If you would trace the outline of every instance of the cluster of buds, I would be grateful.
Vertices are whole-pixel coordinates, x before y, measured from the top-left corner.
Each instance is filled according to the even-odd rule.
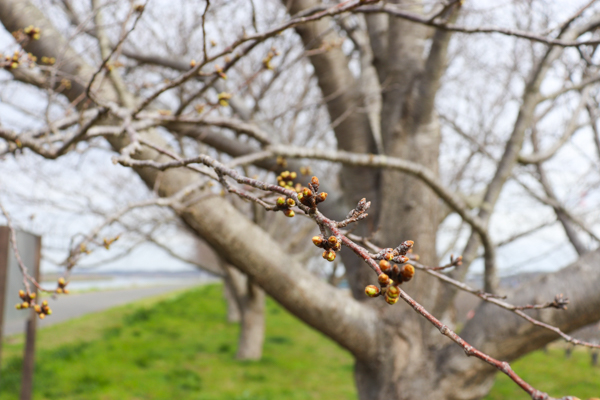
[[[335,260],[337,251],[338,253],[341,249],[341,240],[335,236],[331,236],[326,240],[323,235],[319,235],[312,238],[313,243],[318,247],[324,249],[322,256],[326,260],[331,262]]]
[[[276,201],[276,210],[281,210],[284,214],[286,216],[291,218],[295,216],[295,212],[290,208],[296,206],[296,201],[292,198],[286,198],[282,196],[283,197],[278,197]]]
[[[410,251],[414,243],[413,241],[406,241],[394,249],[384,249],[373,258],[379,259],[379,266],[382,272],[378,277],[379,287],[372,285],[368,285],[365,289],[366,295],[370,297],[377,297],[381,295],[385,295],[385,299],[388,304],[395,304],[398,300],[400,292],[399,285],[412,279],[415,273],[415,269],[413,265],[409,264],[405,264],[408,260],[405,254]],[[401,263],[402,265],[392,264],[390,261]]]
[[[300,202],[306,206],[310,207],[312,209],[316,209],[317,204],[321,203],[327,198],[328,194],[324,192],[319,193],[319,180],[316,176],[312,176],[310,184],[309,182],[308,187],[301,188],[298,192],[298,198]]]
[[[20,66],[27,65],[30,69],[34,67],[37,60],[37,57],[28,52],[26,55],[17,50],[11,55],[13,56],[7,55],[3,57],[0,53],[0,58],[4,58],[0,61],[0,65],[4,68],[9,70],[18,68]]]
[[[26,292],[23,290],[19,290],[19,297],[21,298],[22,302],[16,304],[15,308],[18,310],[23,309],[27,309],[31,306],[33,306],[35,301],[36,295],[36,293],[30,293]]]
[[[58,286],[56,290],[56,293],[59,294],[69,294],[69,291],[66,287],[68,283],[63,277],[60,277],[57,282]]]
[[[12,32],[12,35],[19,44],[23,44],[31,40],[39,40],[41,33],[41,29],[32,25],[28,26],[29,27]]]
[[[29,38],[35,40],[39,40],[41,31],[39,27],[34,27],[33,25],[29,25],[31,26],[26,27],[23,31]]]
[[[294,182],[293,182],[297,177],[297,173],[292,171],[292,172],[288,171],[284,171],[279,175],[277,177],[277,181],[279,186],[286,188],[290,188],[294,187]]]
[[[49,308],[48,303],[45,299],[44,301],[42,301],[41,305],[35,305],[34,308],[35,311],[38,315],[40,319],[44,319],[47,315],[51,315],[53,311]]]

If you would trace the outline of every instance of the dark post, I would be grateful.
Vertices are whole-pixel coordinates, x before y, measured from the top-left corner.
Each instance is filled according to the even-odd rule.
[[[8,260],[9,238],[9,228],[0,225],[0,366],[1,368],[2,352],[2,343],[3,329],[6,287],[6,283],[8,272]]]
[[[31,308],[29,318],[26,325],[26,338],[24,354],[21,391],[20,400],[32,400],[33,384],[33,379],[35,363],[35,345],[37,318],[35,311]],[[35,279],[39,282],[39,273],[41,257],[41,237],[35,236],[35,251],[33,269],[35,270],[31,272]],[[35,292],[37,295],[37,288],[34,287]],[[36,296],[39,302],[40,300],[39,296]]]

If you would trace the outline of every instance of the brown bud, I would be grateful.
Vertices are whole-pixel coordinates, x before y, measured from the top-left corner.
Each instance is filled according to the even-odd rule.
[[[42,303],[42,306],[48,306],[48,303],[45,299]]]
[[[333,236],[330,236],[328,239],[328,241],[331,246],[335,246],[338,242],[338,241],[337,237]]]
[[[386,253],[385,253],[383,257],[385,260],[390,261],[394,258],[393,254],[390,252]]]
[[[65,281],[64,277],[60,277],[58,280],[58,285],[62,287],[64,287],[66,285],[66,281]]]
[[[396,286],[390,286],[387,290],[385,295],[391,298],[396,298],[398,297],[400,293],[400,289]]]
[[[312,237],[312,242],[318,247],[322,247],[323,243],[324,243],[324,239],[321,235]]]
[[[389,272],[391,268],[391,264],[387,261],[385,260],[381,260],[379,263],[379,265],[382,271],[386,273],[388,273]]]
[[[23,302],[21,306],[23,306],[21,307],[25,309],[29,308],[30,304],[27,302]]]
[[[286,199],[283,197],[278,197],[276,201],[276,204],[279,206],[284,206],[286,203]]]
[[[398,297],[394,298],[391,298],[387,296],[386,297],[385,299],[388,304],[393,305],[397,302],[399,298]]]
[[[42,311],[42,309],[40,305],[36,305],[35,304],[34,309],[36,313],[41,313]]]
[[[315,186],[318,186],[319,184],[319,179],[315,176],[314,175],[311,179],[311,184]]]
[[[295,200],[291,198],[289,198],[286,200],[287,206],[292,207],[294,207],[296,204]]]
[[[413,266],[409,264],[406,264],[401,267],[400,274],[402,278],[403,281],[410,281],[414,275],[415,271],[414,266]]]
[[[36,297],[36,293],[32,293],[29,295],[30,299],[35,299]]]
[[[19,290],[19,296],[21,299],[25,299],[26,298],[26,294],[24,290]]]
[[[312,197],[313,193],[309,188],[303,188],[303,189],[302,193],[304,197],[308,198]]]
[[[340,251],[341,249],[342,244],[341,241],[339,241],[331,248],[335,251]]]
[[[284,215],[290,218],[294,217],[295,216],[295,212],[293,210],[289,209],[284,209],[286,210],[283,210]]]
[[[365,289],[365,294],[370,297],[377,297],[380,293],[380,289],[374,285],[367,285]]]
[[[390,283],[390,279],[388,275],[383,273],[378,276],[378,280],[381,285],[384,286],[388,285]]]
[[[320,192],[316,197],[316,201],[319,203],[325,201],[328,195],[326,192]]]
[[[335,251],[331,250],[330,249],[327,253],[326,259],[331,262],[335,261],[336,255]]]

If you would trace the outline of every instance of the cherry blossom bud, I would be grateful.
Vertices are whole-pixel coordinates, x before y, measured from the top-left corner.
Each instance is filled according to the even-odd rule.
[[[389,253],[385,253],[383,257],[385,260],[390,261],[394,258],[393,254],[390,252]]]
[[[400,289],[396,286],[390,286],[387,290],[385,295],[391,298],[396,298],[398,297],[400,293]]]
[[[312,197],[313,193],[309,188],[303,188],[303,189],[302,193],[304,197],[308,198]]]
[[[399,298],[398,297],[394,298],[391,298],[387,296],[386,297],[385,299],[388,304],[393,305],[397,302]]]
[[[380,289],[374,285],[367,285],[365,289],[365,294],[370,297],[377,297],[380,293]]]
[[[286,202],[288,207],[294,207],[296,204],[295,200],[291,198],[288,198]]]
[[[391,268],[391,264],[387,261],[385,260],[381,260],[379,263],[379,265],[382,271],[386,273],[388,273],[389,272]]]
[[[324,240],[323,236],[319,236],[321,235],[312,237],[312,242],[318,247],[322,247],[324,242]]]
[[[414,275],[415,271],[414,267],[410,264],[406,264],[401,267],[400,274],[402,278],[403,281],[410,281]]]
[[[328,195],[326,192],[321,192],[316,197],[317,204],[318,203],[325,201]]]
[[[279,206],[284,206],[286,203],[286,199],[283,197],[278,197],[276,201],[276,204]]]
[[[314,175],[311,179],[311,184],[314,186],[318,186],[319,184],[319,179],[315,176]]]
[[[286,210],[283,210],[284,215],[290,218],[291,218],[295,216],[295,212],[294,211],[289,209],[284,209]]]
[[[384,286],[388,285],[390,283],[390,279],[388,275],[383,273],[378,276],[378,280],[381,285]]]

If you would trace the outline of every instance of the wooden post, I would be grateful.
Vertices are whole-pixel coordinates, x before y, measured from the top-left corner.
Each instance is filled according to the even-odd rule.
[[[4,314],[6,291],[6,283],[8,272],[8,261],[9,239],[9,228],[0,225],[0,369],[1,371],[2,351],[2,343],[4,320]]]
[[[22,380],[20,400],[31,400],[33,392],[33,379],[35,364],[35,343],[36,335],[37,315],[33,309],[31,309],[29,318],[26,325],[26,338],[23,363]],[[35,251],[33,268],[34,270],[30,272],[39,283],[41,252],[41,237],[35,236]],[[37,301],[41,301],[37,288],[34,287],[36,295]]]

